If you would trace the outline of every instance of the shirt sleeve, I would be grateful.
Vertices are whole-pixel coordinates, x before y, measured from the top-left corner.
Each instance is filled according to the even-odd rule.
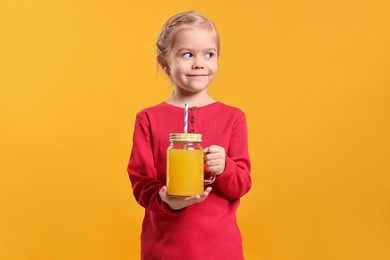
[[[159,192],[163,185],[157,177],[157,171],[154,165],[154,158],[152,150],[151,133],[150,123],[147,115],[144,111],[137,114],[134,130],[133,139],[133,145],[128,166],[128,172],[135,198],[140,205],[146,209],[157,212],[160,212],[170,214],[178,214],[182,211],[176,211],[172,209],[163,201],[159,195]]]
[[[245,114],[241,114],[233,126],[230,142],[228,149],[226,152],[226,163],[224,172],[216,178],[216,184],[218,187],[224,194],[227,198],[233,200],[238,199],[248,192],[251,187],[251,182],[250,171],[251,167],[248,149],[248,134]]]

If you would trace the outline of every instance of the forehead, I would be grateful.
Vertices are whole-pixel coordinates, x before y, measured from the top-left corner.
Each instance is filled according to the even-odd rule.
[[[206,49],[213,48],[217,49],[217,33],[213,30],[206,26],[200,27],[188,27],[184,28],[177,32],[176,36],[173,42],[172,51],[183,48]]]

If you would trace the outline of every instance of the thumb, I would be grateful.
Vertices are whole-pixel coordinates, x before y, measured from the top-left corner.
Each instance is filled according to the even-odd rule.
[[[160,189],[159,194],[161,195],[165,194],[167,189],[166,186],[164,186]]]
[[[167,190],[166,186],[164,186],[160,189],[159,194],[159,195],[162,200],[162,201],[166,202],[167,200],[167,195],[166,190]]]

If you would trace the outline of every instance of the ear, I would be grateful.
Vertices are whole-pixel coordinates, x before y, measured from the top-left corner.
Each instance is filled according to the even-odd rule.
[[[157,57],[157,61],[162,68],[167,67],[168,67],[168,63],[164,56],[160,54],[158,54]]]
[[[161,67],[167,75],[170,75],[170,69],[168,63],[168,62],[164,56],[160,54],[158,54],[157,59],[158,62]]]

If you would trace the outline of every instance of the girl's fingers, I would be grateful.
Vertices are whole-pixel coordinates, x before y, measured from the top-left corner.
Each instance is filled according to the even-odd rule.
[[[216,160],[221,159],[222,161],[225,157],[225,154],[223,153],[209,153],[205,155],[205,161],[212,160]]]
[[[212,190],[212,187],[207,187],[203,194],[205,194],[207,197],[208,195]]]
[[[212,189],[211,187],[208,187],[203,193],[199,195],[200,199],[199,197],[200,201],[201,201],[205,200],[208,196]]]
[[[209,160],[211,161],[206,161],[205,163],[207,167],[211,167],[215,166],[224,165],[225,163],[225,161],[223,160]]]
[[[159,193],[160,197],[164,198],[163,197],[165,198],[166,196],[166,188],[167,190],[166,186],[164,186],[160,189]]]
[[[168,203],[171,208],[176,209],[180,209],[191,205],[197,203],[204,201],[208,196],[210,192],[213,189],[210,187],[206,188],[206,190],[201,194],[195,196],[187,197],[173,197],[169,196],[166,192],[167,189],[165,185],[164,187],[160,189],[159,194],[161,198],[164,202]]]
[[[201,202],[207,198],[212,189],[211,187],[208,187],[203,193],[195,196],[192,196],[185,199],[189,201],[193,204],[196,203]]]
[[[222,172],[223,168],[222,166],[211,166],[213,167],[209,167],[208,166],[207,171],[211,173],[217,174],[221,172]]]
[[[215,145],[212,145],[208,147],[208,153],[215,153],[220,152],[223,148],[219,146]]]

